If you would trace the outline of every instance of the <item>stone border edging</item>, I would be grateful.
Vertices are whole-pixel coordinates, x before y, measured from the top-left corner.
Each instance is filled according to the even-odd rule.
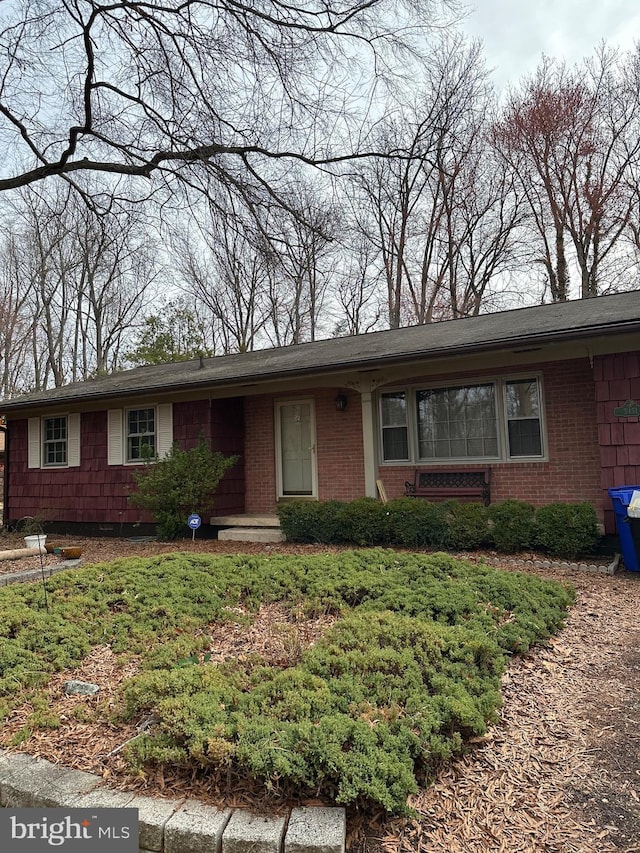
[[[523,559],[512,559],[511,561],[515,565],[540,568],[551,568],[574,569],[595,573],[600,573],[612,575],[616,572],[619,567],[621,556],[618,552],[611,563],[606,565],[598,564],[589,564],[582,562],[579,563],[566,561],[541,560]]]
[[[137,808],[139,817],[139,853],[254,853],[258,849],[263,853],[345,853],[346,835],[346,813],[343,807],[296,807],[281,815],[260,815],[241,809],[219,809],[194,799],[166,800],[105,788],[100,777],[83,771],[65,768],[23,753],[10,753],[0,749],[0,806],[7,808]]]
[[[55,565],[45,566],[41,568],[31,569],[20,572],[11,572],[0,574],[0,587],[10,585],[21,582],[37,581],[42,579],[43,575],[45,579],[67,568],[74,568],[82,564],[82,558],[65,561]]]

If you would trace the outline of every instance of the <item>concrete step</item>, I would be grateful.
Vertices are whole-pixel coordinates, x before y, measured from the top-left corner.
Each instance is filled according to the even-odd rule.
[[[279,528],[257,527],[231,527],[218,530],[218,540],[225,541],[238,541],[264,543],[278,543],[284,541],[284,535]]]
[[[269,514],[237,514],[233,515],[215,516],[210,518],[210,525],[218,527],[244,527],[257,528],[261,527],[270,528],[280,528],[280,522],[277,515]]]

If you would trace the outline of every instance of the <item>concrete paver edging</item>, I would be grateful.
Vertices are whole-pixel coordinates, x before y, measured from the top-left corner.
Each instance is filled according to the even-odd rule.
[[[58,564],[41,567],[43,568],[30,569],[20,572],[11,572],[0,575],[0,587],[5,586],[12,585],[16,583],[38,581],[42,579],[46,579],[66,569],[81,566],[83,561],[81,558],[61,562]]]
[[[196,800],[167,800],[107,789],[99,776],[67,768],[21,753],[11,753],[0,749],[0,806],[6,808],[134,808],[138,809],[140,853],[275,853],[344,853],[346,838],[346,815],[343,807],[296,807],[281,815],[259,815],[240,809],[219,809]]]

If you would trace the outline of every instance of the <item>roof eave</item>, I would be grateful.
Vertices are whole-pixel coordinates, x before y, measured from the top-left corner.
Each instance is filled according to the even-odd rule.
[[[206,378],[192,382],[185,382],[182,376],[180,382],[169,383],[154,383],[143,386],[86,393],[86,389],[79,393],[61,397],[21,402],[9,400],[1,409],[5,415],[62,404],[69,405],[127,398],[143,395],[170,394],[180,390],[196,391],[205,387],[228,388],[240,388],[249,384],[259,385],[278,380],[294,379],[299,376],[325,374],[330,375],[361,369],[373,370],[379,367],[387,367],[390,363],[405,364],[411,361],[424,361],[453,358],[476,353],[503,350],[512,351],[525,345],[529,347],[591,338],[622,335],[640,328],[640,317],[624,322],[617,322],[609,326],[600,324],[576,329],[566,329],[522,335],[490,341],[476,342],[431,350],[386,354],[348,360],[337,363],[298,367],[262,373],[249,373],[229,378]]]

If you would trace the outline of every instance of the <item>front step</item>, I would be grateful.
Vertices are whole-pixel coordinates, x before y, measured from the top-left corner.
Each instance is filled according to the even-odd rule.
[[[275,528],[279,528],[280,524],[278,516],[274,514],[235,514],[233,515],[215,516],[210,518],[210,525],[217,527],[245,527],[256,528],[260,527]]]
[[[264,543],[279,543],[284,541],[284,536],[282,532],[279,528],[260,527],[229,527],[218,531],[218,540],[223,541],[234,541]]]

